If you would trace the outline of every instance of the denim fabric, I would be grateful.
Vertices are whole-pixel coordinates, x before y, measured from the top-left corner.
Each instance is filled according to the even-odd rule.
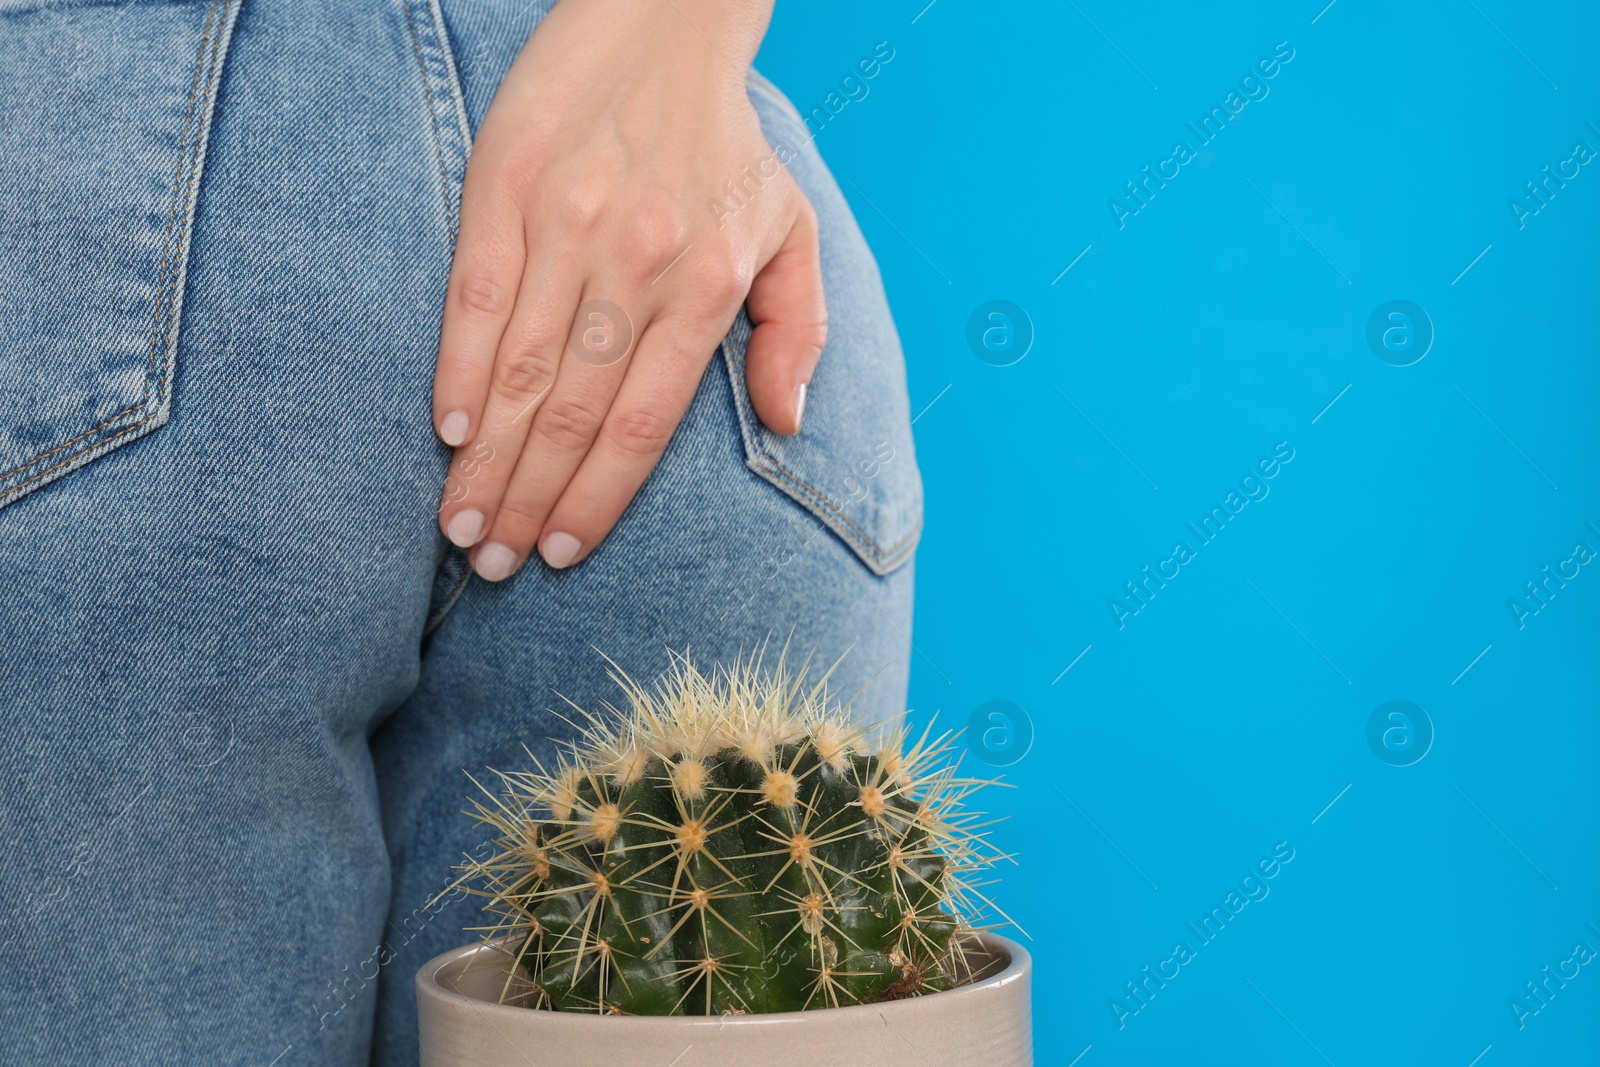
[[[770,436],[752,415],[742,373],[748,322],[733,327],[658,470],[610,538],[580,567],[556,574],[536,563],[498,587],[477,582],[438,533],[434,514],[449,455],[430,432],[429,387],[468,146],[499,81],[546,7],[509,0],[310,2],[305,0],[0,0],[0,246],[0,383],[0,839],[0,1064],[414,1064],[413,971],[433,953],[470,939],[475,909],[463,900],[421,910],[483,838],[459,812],[472,774],[568,736],[561,697],[595,708],[614,695],[601,651],[645,679],[685,647],[703,664],[727,660],[771,637],[828,662],[849,650],[835,681],[869,720],[901,711],[910,659],[911,564],[921,506],[898,344],[875,267],[840,195],[785,101],[757,78],[751,96],[820,215],[832,329],[797,440]]]

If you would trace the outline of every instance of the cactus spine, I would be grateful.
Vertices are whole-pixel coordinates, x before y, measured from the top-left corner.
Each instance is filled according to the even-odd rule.
[[[960,939],[951,940],[987,905],[970,876],[1000,859],[988,846],[963,802],[981,782],[957,776],[950,736],[923,736],[907,750],[902,727],[872,744],[826,691],[827,677],[810,686],[784,672],[782,659],[769,675],[755,659],[707,677],[682,658],[652,692],[614,674],[627,696],[627,710],[592,718],[549,773],[529,754],[533,770],[497,771],[502,788],[476,803],[476,817],[495,831],[495,854],[463,865],[457,886],[482,897],[499,921],[481,929],[513,956],[503,999],[556,1010],[653,1015],[781,1012],[894,999],[946,988]]]

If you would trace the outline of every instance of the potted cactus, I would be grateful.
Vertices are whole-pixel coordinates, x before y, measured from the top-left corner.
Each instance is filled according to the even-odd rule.
[[[475,802],[475,817],[495,835],[490,856],[463,864],[454,889],[480,895],[494,918],[481,941],[435,958],[417,976],[422,1067],[729,1067],[801,1065],[808,1067],[1020,1067],[1031,1064],[1029,957],[1019,945],[976,927],[992,910],[977,880],[1000,859],[964,802],[982,782],[959,776],[952,737],[924,735],[908,746],[903,726],[872,735],[857,728],[821,681],[786,673],[782,660],[768,673],[757,658],[706,676],[683,658],[653,690],[616,673],[627,707],[587,719],[556,767],[498,771],[499,787]]]

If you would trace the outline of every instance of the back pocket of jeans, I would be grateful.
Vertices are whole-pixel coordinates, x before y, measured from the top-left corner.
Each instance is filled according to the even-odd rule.
[[[889,575],[910,560],[919,541],[923,518],[923,489],[913,447],[902,351],[875,261],[797,110],[777,88],[752,70],[749,80],[750,94],[778,163],[786,168],[817,212],[823,245],[823,277],[829,317],[828,340],[809,387],[801,432],[790,437],[768,431],[755,413],[746,387],[746,355],[753,324],[742,311],[721,347],[731,380],[747,467],[790,497],[848,546],[872,574]]]
[[[0,206],[0,380],[0,507],[163,425],[168,417],[191,226],[216,91],[239,0],[126,0],[118,2],[0,0]]]
[[[745,357],[752,327],[747,315],[741,313],[722,346],[732,386],[748,468],[789,496],[844,542],[870,571],[883,577],[911,559],[922,529],[922,487],[911,439],[898,344],[885,308],[882,318],[858,324],[855,340],[874,333],[874,344],[847,344],[831,339],[810,385],[801,434],[786,437],[766,429],[755,412],[747,390]]]

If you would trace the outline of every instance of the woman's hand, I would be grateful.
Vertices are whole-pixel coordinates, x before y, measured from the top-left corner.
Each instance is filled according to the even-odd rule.
[[[748,389],[757,415],[778,434],[798,432],[808,383],[826,338],[815,213],[765,140],[745,90],[745,74],[766,27],[773,0],[563,0],[537,28],[501,85],[476,141],[465,181],[460,234],[448,290],[434,390],[434,427],[456,451],[440,512],[440,526],[488,581],[506,579],[536,547],[550,567],[564,568],[584,558],[609,532],[656,463],[694,396],[706,366],[744,301],[755,326],[748,350]]]

